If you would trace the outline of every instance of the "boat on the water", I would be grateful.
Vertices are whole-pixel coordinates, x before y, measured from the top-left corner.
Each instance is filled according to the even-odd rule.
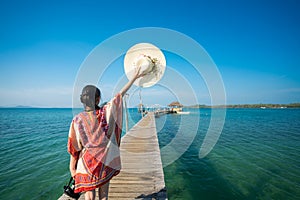
[[[176,114],[190,114],[190,112],[184,111],[177,111]]]

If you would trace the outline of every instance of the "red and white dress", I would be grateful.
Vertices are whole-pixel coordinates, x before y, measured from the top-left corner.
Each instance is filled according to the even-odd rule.
[[[72,121],[69,132],[68,143],[68,152],[76,158],[78,158],[75,178],[75,192],[77,193],[95,189],[108,182],[111,178],[119,173],[121,168],[120,153],[119,148],[122,129],[122,97],[119,93],[108,103],[102,108],[100,110],[88,112],[82,112],[75,116]],[[108,136],[108,129],[114,130]]]

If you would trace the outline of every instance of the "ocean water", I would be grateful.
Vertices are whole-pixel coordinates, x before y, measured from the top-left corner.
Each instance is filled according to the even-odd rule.
[[[222,133],[215,147],[205,158],[199,159],[199,151],[210,122],[211,110],[207,109],[191,110],[189,115],[166,115],[156,118],[159,139],[161,150],[175,138],[179,131],[185,136],[189,137],[191,127],[195,125],[195,119],[199,119],[198,130],[187,150],[176,160],[164,168],[165,180],[169,199],[283,199],[300,199],[300,109],[227,109],[226,120]],[[6,108],[0,110],[0,199],[57,199],[62,193],[63,185],[67,183],[69,176],[68,164],[69,158],[66,145],[69,126],[73,116],[72,109],[10,109]],[[129,127],[133,126],[141,117],[135,109],[129,109]],[[186,141],[182,139],[182,143],[177,146],[186,145]],[[169,158],[163,157],[163,163]]]

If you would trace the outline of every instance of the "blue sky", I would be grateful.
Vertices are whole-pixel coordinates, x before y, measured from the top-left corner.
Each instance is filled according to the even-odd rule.
[[[0,106],[28,105],[46,107],[72,107],[72,89],[79,67],[89,53],[100,43],[111,36],[130,29],[145,27],[162,27],[178,31],[192,38],[202,45],[217,65],[224,82],[228,104],[261,103],[285,103],[300,102],[300,38],[299,13],[300,5],[299,1],[227,1],[223,0],[215,1],[128,1],[12,1],[0,1],[1,44],[0,49]],[[192,69],[182,72],[187,79],[191,79],[191,83],[196,89],[199,104],[210,104],[209,95],[201,77],[192,78]],[[166,97],[161,96],[166,88],[157,86],[144,91],[146,104],[158,103],[164,105],[177,98],[170,95]],[[110,92],[114,85],[114,81],[104,79],[99,86],[103,91],[105,100],[110,98]],[[178,71],[183,64],[189,65],[183,59],[167,54],[167,61]],[[125,73],[120,69],[117,74],[112,70],[107,70],[108,75],[116,80]],[[137,101],[137,89],[133,87],[131,105],[135,105]],[[190,104],[188,95],[178,92],[184,104]],[[162,98],[149,98],[152,92]],[[122,65],[122,58],[115,62]]]

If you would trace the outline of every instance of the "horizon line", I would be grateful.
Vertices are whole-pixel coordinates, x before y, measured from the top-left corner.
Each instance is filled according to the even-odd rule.
[[[244,106],[248,105],[255,106],[253,105],[257,106],[261,105],[262,106],[267,105],[271,106],[286,105],[292,105],[296,104],[296,105],[300,106],[300,102],[294,102],[290,103],[244,103],[232,104],[214,105],[201,104],[187,105],[183,105],[183,107],[193,107],[197,106],[208,107],[222,107],[227,106],[225,107],[232,106]],[[15,106],[0,106],[0,108],[39,108],[59,109],[81,109],[84,107],[62,107],[56,106],[58,107],[44,106],[32,106],[19,105]],[[130,108],[138,108],[138,106],[133,106],[135,107],[127,107]],[[162,106],[165,107],[169,107],[167,106]]]

